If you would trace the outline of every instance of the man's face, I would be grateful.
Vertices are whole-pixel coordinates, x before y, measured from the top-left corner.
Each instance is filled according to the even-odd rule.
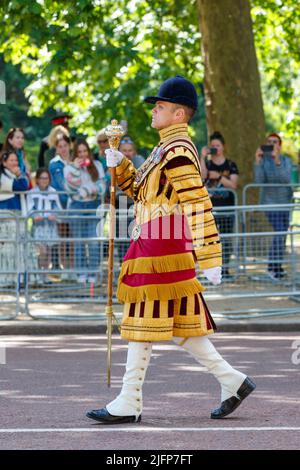
[[[173,103],[161,101],[157,101],[152,111],[152,119],[151,126],[156,129],[159,130],[166,128],[172,125],[177,123],[176,116],[176,109],[175,111]]]
[[[108,138],[104,135],[99,135],[97,139],[98,147],[99,147],[99,151],[100,155],[105,155],[105,150],[108,149],[109,149],[109,145]]]
[[[121,144],[119,148],[119,151],[124,154],[127,158],[131,159],[136,155],[136,151],[134,145],[129,143],[123,143],[125,144]]]
[[[217,139],[214,139],[210,141],[211,148],[212,147],[217,149],[217,156],[221,156],[223,155],[224,147],[221,141]]]
[[[278,152],[280,152],[281,148],[280,140],[275,136],[269,136],[267,139],[267,144],[272,145],[274,145],[274,150]]]

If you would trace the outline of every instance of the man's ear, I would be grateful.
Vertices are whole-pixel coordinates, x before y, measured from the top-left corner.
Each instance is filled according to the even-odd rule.
[[[181,121],[185,119],[186,117],[184,108],[178,107],[180,108],[177,108],[175,112],[175,116],[178,121],[180,120]]]

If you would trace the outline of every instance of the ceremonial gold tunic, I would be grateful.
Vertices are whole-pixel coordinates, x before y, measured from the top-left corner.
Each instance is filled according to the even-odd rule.
[[[205,335],[213,332],[215,326],[202,296],[203,287],[196,277],[195,261],[199,261],[200,269],[221,266],[221,246],[213,215],[211,201],[201,179],[199,160],[196,148],[188,136],[187,124],[179,124],[160,131],[160,142],[139,170],[135,169],[130,160],[124,158],[116,170],[118,186],[135,200],[136,240],[132,240],[121,269],[117,294],[119,301],[125,304],[121,330],[121,337],[132,341],[160,341],[170,339],[174,336],[188,337]]]

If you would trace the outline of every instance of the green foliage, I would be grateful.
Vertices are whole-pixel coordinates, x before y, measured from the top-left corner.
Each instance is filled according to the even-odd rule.
[[[30,104],[31,116],[42,116],[50,108],[67,111],[74,116],[72,124],[81,132],[92,136],[95,130],[107,124],[112,117],[128,120],[130,134],[142,148],[149,147],[157,141],[157,135],[150,127],[150,107],[142,103],[142,97],[156,92],[161,82],[173,75],[182,74],[196,83],[200,95],[203,73],[196,1],[172,0],[154,1],[136,0],[66,0],[62,2],[50,0],[1,0],[0,11],[3,20],[0,32],[0,49],[7,63],[18,64],[27,81],[24,87]],[[299,39],[300,11],[295,0],[251,0],[254,35],[262,80],[262,88],[268,129],[281,131],[299,145],[298,128],[300,121],[299,111],[300,91],[299,66],[300,62]],[[198,146],[204,144],[206,139],[205,116],[202,97],[199,98],[202,105],[192,125]]]
[[[27,137],[33,140],[38,140],[47,135],[50,125],[50,117],[54,114],[53,110],[49,109],[43,118],[29,117],[28,114],[29,103],[24,94],[24,89],[30,85],[31,79],[20,71],[20,65],[15,66],[10,63],[5,63],[2,55],[0,53],[0,78],[4,81],[6,88],[6,104],[0,106],[0,118],[3,123],[4,129],[4,133],[13,127],[19,127],[23,128]],[[1,136],[1,142],[5,137]]]
[[[300,102],[300,51],[299,47],[300,35],[300,11],[299,4],[293,0],[252,0],[252,11],[256,48],[262,79],[262,88],[268,131],[274,130],[281,131],[285,137],[293,141],[299,146],[300,142],[299,134],[300,116],[299,106]]]
[[[188,4],[182,0],[156,1],[150,2],[138,0],[112,2],[108,0],[66,0],[62,3],[48,0],[26,2],[8,1],[2,11],[5,16],[5,26],[1,33],[1,50],[5,55],[5,59],[21,66],[22,72],[32,75],[33,79],[25,91],[31,104],[30,114],[41,115],[51,106],[71,113],[79,132],[91,134],[97,129],[106,125],[113,116],[128,121],[130,134],[143,146],[150,146],[157,140],[156,134],[146,123],[150,122],[150,109],[142,101],[143,96],[156,91],[161,82],[172,75],[183,74],[197,83],[201,81],[202,75],[197,18],[194,3]]]
[[[37,158],[39,151],[40,146],[40,142],[26,139],[25,144],[25,148],[26,154],[31,170],[31,171],[35,171],[37,168]]]

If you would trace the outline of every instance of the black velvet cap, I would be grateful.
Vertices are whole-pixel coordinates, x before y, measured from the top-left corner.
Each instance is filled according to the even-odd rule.
[[[160,88],[157,96],[149,96],[144,98],[144,101],[148,103],[156,103],[156,101],[165,101],[173,103],[185,105],[195,110],[197,109],[198,105],[198,99],[196,90],[193,84],[188,80],[181,76],[178,75],[167,80],[162,84]]]

